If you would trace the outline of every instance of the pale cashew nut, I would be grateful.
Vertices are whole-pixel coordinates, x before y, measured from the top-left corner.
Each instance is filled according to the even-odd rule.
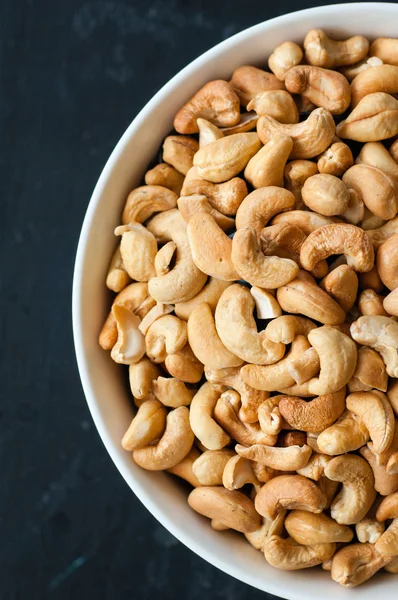
[[[189,196],[194,194],[205,195],[212,206],[221,213],[227,215],[233,215],[237,213],[238,208],[248,193],[246,182],[242,178],[236,177],[224,183],[218,184],[208,182],[198,176],[196,167],[193,167],[189,173],[193,170],[192,179],[186,176],[183,187],[181,191],[181,196]]]
[[[131,279],[138,281],[148,281],[151,277],[155,276],[154,260],[158,250],[156,239],[145,227],[138,223],[128,223],[130,224],[120,226],[115,229],[115,235],[121,235],[120,251],[124,266]]]
[[[357,357],[357,365],[353,375],[348,385],[350,392],[361,391],[370,391],[376,389],[386,393],[388,382],[388,377],[385,365],[380,355],[373,349],[364,345],[358,350]]]
[[[352,588],[357,586],[371,578],[375,573],[386,565],[391,561],[391,557],[387,557],[377,552],[374,545],[369,543],[359,543],[346,546],[338,551],[334,556],[332,562],[331,576],[333,580],[348,588]]]
[[[162,317],[171,313],[174,309],[174,305],[162,304],[159,303],[152,307],[142,320],[138,327],[142,334],[146,335],[151,325],[157,320]]]
[[[351,528],[345,525],[338,524],[335,520],[322,513],[316,514],[300,510],[294,510],[288,514],[285,520],[285,527],[287,532],[296,543],[306,545],[349,542],[353,539],[353,532]]]
[[[302,468],[297,471],[298,474],[313,480],[316,481],[320,481],[324,476],[324,469],[326,465],[331,459],[331,457],[327,455],[318,453],[314,451],[309,460],[306,466]],[[309,437],[307,436],[307,442]]]
[[[193,353],[188,343],[181,349],[181,350],[173,354],[167,356],[165,360],[165,365],[167,372],[173,377],[187,383],[196,383],[200,381],[202,377],[204,368],[202,364]]]
[[[244,534],[246,538],[253,547],[257,550],[263,550],[264,544],[267,538],[273,535],[282,535],[283,527],[286,511],[281,511],[278,515],[274,520],[263,519],[263,525],[259,529],[252,533],[248,534]]]
[[[116,304],[112,308],[112,314],[117,326],[117,340],[111,351],[111,358],[117,363],[129,365],[137,362],[142,358],[145,353],[145,339],[138,327],[140,323],[140,318],[124,306]]]
[[[163,144],[163,160],[174,167],[178,171],[185,176],[189,170],[193,165],[193,158],[199,147],[198,141],[188,136],[179,135],[175,136],[171,135],[166,137]]]
[[[363,519],[370,509],[376,497],[376,491],[374,488],[374,478],[372,470],[366,461],[361,457],[351,454],[347,454],[342,456],[337,456],[327,463],[324,470],[325,476],[332,480],[340,482],[344,485],[341,490],[334,500],[331,505],[331,517],[339,523],[348,525],[357,523]]]
[[[336,218],[329,218],[319,214],[308,211],[300,210],[292,210],[283,214],[279,214],[272,219],[272,224],[278,224],[287,223],[299,227],[307,236],[311,233],[319,228],[336,222]]]
[[[268,64],[270,69],[276,76],[279,80],[284,81],[286,75],[290,68],[300,64],[303,57],[303,51],[299,45],[291,41],[287,41],[274,48],[273,52],[268,59]]]
[[[210,450],[220,450],[226,446],[230,441],[229,437],[213,418],[213,412],[221,394],[211,383],[206,382],[200,388],[192,400],[190,408],[189,417],[192,430],[196,436],[205,447]]]
[[[333,393],[325,394],[307,402],[299,398],[291,396],[282,396],[279,405],[279,411],[282,416],[293,428],[311,433],[323,431],[330,426],[341,416],[345,409],[345,388]]]
[[[390,138],[398,133],[398,101],[390,95],[380,92],[363,97],[346,119],[339,123],[336,129],[336,133],[340,138],[349,139],[361,142],[375,142]],[[378,69],[377,68],[366,71],[370,73]],[[393,68],[398,70],[398,66]]]
[[[175,313],[177,317],[184,320],[188,320],[191,313],[196,307],[203,303],[207,303],[210,307],[213,313],[214,313],[219,299],[225,289],[231,285],[231,283],[215,278],[210,278],[199,293],[190,300],[175,304]]]
[[[296,336],[307,336],[311,330],[316,328],[316,325],[309,319],[302,317],[298,317],[290,315],[284,315],[271,321],[266,327],[265,332],[268,339],[276,343],[291,344]]]
[[[220,129],[224,136],[231,135],[237,133],[244,133],[255,129],[258,119],[258,115],[251,111],[249,112],[245,112],[240,114],[240,121],[236,125],[228,127],[224,127]]]
[[[251,286],[250,292],[255,302],[257,318],[260,319],[272,319],[278,317],[282,315],[282,311],[276,299],[271,292],[255,286]]]
[[[382,64],[382,65],[366,70],[359,74],[353,81],[351,85],[352,99],[352,108],[356,107],[363,98],[375,93],[379,93],[394,94],[398,92],[398,66],[387,64]]]
[[[325,216],[342,215],[348,208],[350,200],[349,190],[341,180],[333,175],[319,173],[308,178],[305,182],[301,191],[303,201],[310,209]]]
[[[187,326],[188,340],[194,354],[204,365],[214,369],[220,369],[228,367],[237,367],[242,365],[243,361],[228,350],[223,344],[217,332],[213,315],[208,304],[204,303],[198,306],[194,309],[189,317]]]
[[[388,151],[381,142],[369,142],[364,144],[356,159],[356,164],[363,164],[372,166],[380,169],[387,173],[393,177],[398,178],[398,166],[397,164]]]
[[[250,159],[245,168],[244,175],[247,181],[255,188],[259,188],[269,186],[276,186],[283,187],[283,175],[285,166],[293,146],[292,140],[287,136],[282,135],[274,137],[267,143]]]
[[[317,166],[320,173],[328,174],[336,176],[342,176],[354,163],[352,152],[348,145],[342,142],[334,142],[329,148],[324,151],[318,159]]]
[[[263,548],[265,558],[269,564],[275,568],[288,571],[309,568],[322,563],[332,557],[336,549],[336,544],[332,543],[328,543],[309,545],[298,545],[294,542],[288,539],[284,539],[277,535],[273,535],[265,540]]]
[[[318,486],[312,481],[300,475],[280,475],[270,480],[264,485],[256,496],[255,501],[255,506],[256,510],[259,514],[267,519],[274,520],[282,510],[305,510],[314,513],[321,513],[325,507],[326,503],[325,496]]]
[[[235,223],[234,219],[227,216],[221,213],[211,205],[206,196],[197,194],[192,194],[194,195],[180,197],[178,201],[178,207],[185,221],[188,223],[192,215],[198,213],[208,213],[213,217],[219,227],[225,231],[234,227]]]
[[[284,182],[287,190],[289,190],[295,196],[296,202],[295,209],[303,209],[302,193],[301,194],[305,181],[310,177],[318,173],[318,168],[316,163],[308,160],[293,160],[286,165],[284,171]]]
[[[162,437],[166,426],[167,410],[163,407],[161,403],[156,400],[148,400],[139,407],[137,413],[123,437],[121,443],[123,448],[127,451],[134,451],[145,447]]]
[[[308,381],[318,374],[320,369],[320,360],[317,351],[312,347],[307,350],[299,357],[291,362],[288,366],[288,371],[296,383],[300,385]]]
[[[396,216],[398,204],[398,184],[394,177],[378,168],[364,164],[357,164],[350,168],[343,176],[343,181],[347,187],[353,189],[357,192],[367,208],[374,214],[383,219],[392,219]],[[366,235],[373,237],[373,232],[368,230]]]
[[[131,281],[131,279],[128,274],[124,266],[120,251],[120,243],[113,254],[109,267],[106,279],[106,286],[111,290],[117,293],[121,292]]]
[[[201,485],[197,478],[193,472],[192,468],[195,461],[200,455],[199,451],[193,446],[191,450],[182,461],[173,467],[167,468],[167,472],[171,473],[185,480],[194,487],[198,487]]]
[[[198,132],[197,118],[201,117],[220,127],[234,125],[238,123],[240,119],[240,114],[239,99],[231,86],[228,82],[221,80],[215,80],[207,83],[178,111],[174,119],[174,127],[178,133],[189,134]]]
[[[253,109],[258,116],[262,116],[269,115],[279,122],[289,124],[298,123],[299,119],[299,115],[297,107],[291,95],[287,92],[283,90],[269,90],[258,93],[247,105],[247,110],[252,111]]]
[[[277,90],[284,89],[284,84],[280,81],[273,74],[252,66],[241,66],[234,71],[230,82],[233,88],[239,97],[242,105],[247,106],[248,104],[258,93],[269,90]]]
[[[237,230],[244,228],[250,228],[255,230],[258,236],[270,219],[279,214],[292,209],[295,203],[295,199],[292,193],[282,188],[274,186],[269,186],[254,191],[245,198],[238,209],[236,216],[236,226]]]
[[[150,218],[156,212],[160,212],[167,211],[176,207],[178,195],[165,187],[154,185],[146,185],[134,189],[128,196],[122,215],[122,224],[135,223],[142,223]]]
[[[215,314],[215,320],[217,332],[226,348],[244,361],[256,364],[273,364],[283,357],[285,349],[285,344],[277,344],[267,339],[265,332],[258,333],[256,324],[253,315],[255,304],[254,300],[247,288],[238,284],[234,284],[225,290],[219,300]]]
[[[233,456],[228,461],[225,466],[222,479],[222,483],[226,489],[231,490],[239,489],[248,484],[257,485],[259,483],[253,472],[252,463],[248,460],[239,456]]]
[[[177,246],[173,241],[169,241],[163,246],[159,249],[155,257],[154,262],[155,271],[157,276],[165,275],[171,270],[170,266],[173,260]]]
[[[373,517],[366,517],[355,525],[356,534],[360,543],[368,543],[375,544],[384,532],[385,528],[384,523],[380,523]]]
[[[385,286],[391,291],[398,287],[398,235],[397,233],[383,243],[378,250],[376,258],[376,267],[380,277]]]
[[[311,64],[322,67],[332,68],[354,64],[366,56],[369,48],[369,42],[364,36],[355,36],[342,41],[329,38],[325,32],[321,29],[313,29],[308,32],[304,41],[304,47],[306,60]]]
[[[389,557],[393,556],[396,557],[398,556],[398,511],[395,512],[396,515],[392,522],[376,543],[375,548],[378,552]]]
[[[360,293],[358,300],[358,308],[361,315],[370,316],[383,316],[387,317],[390,315],[384,310],[383,304],[384,296],[377,294],[374,290],[370,289],[365,289]]]
[[[383,496],[387,496],[398,491],[398,474],[396,473],[389,474],[387,471],[387,465],[378,464],[377,456],[367,447],[365,446],[360,449],[360,453],[370,466],[373,472],[374,478],[374,487],[377,492]]]
[[[346,78],[341,73],[315,66],[309,65],[301,65],[290,68],[285,77],[285,84],[288,91],[294,94],[301,94],[317,106],[328,110],[333,114],[340,114],[346,111],[350,104],[351,98],[351,91],[350,86]]]
[[[241,278],[248,282],[252,285],[264,288],[274,289],[287,284],[295,278],[299,270],[297,263],[290,259],[281,258],[277,256],[266,256],[262,251],[255,230],[246,228],[236,230],[232,243],[232,261]]]
[[[301,446],[296,445],[284,447],[269,446],[262,444],[255,444],[248,447],[238,444],[234,447],[238,454],[243,457],[254,461],[276,470],[281,471],[295,471],[303,467],[307,464],[313,450],[307,445]]]
[[[197,124],[199,131],[199,149],[218,139],[224,137],[223,133],[217,126],[206,120],[202,118],[197,118]]]
[[[358,278],[354,270],[349,265],[341,265],[332,271],[320,282],[320,286],[328,292],[334,300],[339,303],[343,310],[348,311],[353,307],[357,296],[358,288]]]
[[[237,456],[233,450],[225,449],[220,450],[207,450],[196,459],[192,466],[192,470],[201,485],[210,486],[223,484],[223,475],[224,469],[230,459]]]
[[[174,354],[183,348],[187,342],[187,327],[185,322],[172,315],[165,315],[154,322],[149,328],[145,338],[146,353],[151,360],[156,363],[164,362],[168,354]]]
[[[358,225],[360,223],[364,220],[365,212],[365,206],[358,192],[352,189],[349,189],[350,198],[347,210],[341,215],[344,220],[354,225]]]
[[[263,401],[258,408],[258,420],[262,430],[269,435],[276,435],[280,433],[283,423],[281,415],[279,411],[279,402],[282,396],[278,395]]]
[[[149,359],[147,357],[143,357],[139,362],[129,365],[129,382],[131,391],[135,399],[139,400],[143,400],[147,398],[152,394],[153,388],[153,381],[159,377],[161,373],[160,368]]]
[[[369,433],[363,423],[356,421],[348,411],[343,413],[341,417],[332,425],[319,434],[317,438],[317,445],[318,451],[328,455],[334,456],[357,450],[366,444],[370,438]]]
[[[149,293],[157,302],[173,304],[179,302],[183,302],[192,298],[201,290],[206,281],[206,275],[199,270],[193,261],[187,235],[187,226],[182,216],[177,209],[157,214],[147,225],[148,230],[153,233],[159,243],[165,243],[171,240],[176,244],[175,261],[174,267],[167,274],[150,279],[148,286]]]
[[[390,447],[394,436],[395,423],[394,414],[391,406],[385,395],[381,392],[358,392],[347,395],[346,402],[347,409],[357,416],[359,420],[363,422],[369,433],[372,443],[371,450],[377,454],[384,452]]]
[[[293,142],[293,148],[289,158],[294,159],[305,159],[314,157],[320,154],[330,145],[336,130],[334,121],[330,112],[323,108],[319,108],[311,112],[307,120],[297,124],[282,124],[269,116],[261,116],[258,121],[257,126],[257,132],[262,143],[265,144],[271,140],[275,135],[286,135],[292,138]]]
[[[153,391],[157,399],[165,406],[173,408],[177,408],[180,406],[189,406],[196,391],[186,387],[185,383],[174,378],[168,378],[160,376],[153,383]]]
[[[391,318],[382,316],[362,316],[351,325],[350,329],[353,339],[357,342],[363,345],[369,346],[378,352],[381,356],[385,364],[388,375],[395,378],[398,374],[398,323]]]
[[[134,451],[133,456],[134,461],[141,467],[148,470],[165,470],[175,466],[182,461],[191,449],[194,441],[194,436],[189,423],[189,410],[185,407],[180,407],[173,410],[167,415],[166,428],[164,434],[156,445],[147,446]]]
[[[169,189],[179,196],[181,191],[184,179],[184,176],[173,167],[166,163],[160,163],[145,173],[145,184],[149,186],[156,185]]]
[[[255,531],[260,527],[261,523],[260,517],[256,512],[252,501],[242,493],[236,490],[232,491],[226,489],[220,486],[210,486],[208,487],[199,487],[193,490],[188,497],[188,503],[191,508],[200,514],[214,520],[218,521],[227,527],[243,533],[250,533]]]

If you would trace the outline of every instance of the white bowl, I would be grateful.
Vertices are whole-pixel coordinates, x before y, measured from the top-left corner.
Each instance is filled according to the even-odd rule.
[[[175,479],[168,474],[147,472],[134,465],[130,455],[121,448],[120,441],[132,417],[133,411],[130,397],[126,390],[122,367],[116,365],[97,343],[98,334],[110,306],[111,296],[106,290],[105,279],[110,257],[115,246],[114,227],[119,224],[121,212],[128,192],[140,183],[148,165],[156,154],[163,139],[172,128],[173,116],[183,103],[208,80],[219,78],[228,79],[235,68],[246,63],[265,67],[269,55],[275,46],[287,40],[301,42],[310,28],[323,28],[333,35],[345,37],[359,33],[372,38],[380,36],[397,36],[398,5],[383,3],[357,3],[321,7],[293,13],[267,21],[237,34],[205,53],[185,68],[163,87],[138,115],[121,138],[102,172],[91,199],[83,225],[76,259],[73,290],[73,328],[78,365],[85,394],[95,424],[110,456],[129,486],[150,512],[177,538],[200,556],[230,575],[261,590],[293,600],[307,600],[322,596],[323,600],[356,598],[361,594],[361,600],[373,600],[376,593],[382,593],[384,600],[397,598],[397,579],[386,573],[380,574],[365,585],[353,590],[343,589],[330,579],[330,574],[318,569],[296,572],[281,572],[267,565],[262,554],[252,548],[242,536],[229,532],[219,533],[212,530],[208,521],[191,510],[186,501],[186,493]]]

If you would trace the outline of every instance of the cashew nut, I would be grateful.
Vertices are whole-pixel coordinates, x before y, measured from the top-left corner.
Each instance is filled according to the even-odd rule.
[[[248,193],[246,182],[242,178],[236,177],[224,183],[218,184],[208,182],[198,176],[196,167],[193,167],[185,178],[184,185],[181,191],[181,196],[189,196],[194,194],[201,195],[205,195],[212,206],[221,213],[227,215],[232,215],[236,214],[238,208]],[[192,172],[192,178],[188,175]]]
[[[312,212],[301,210],[293,210],[284,214],[279,214],[272,219],[272,224],[278,224],[287,223],[299,227],[307,236],[311,233],[319,228],[336,222],[336,218],[329,218]]]
[[[254,532],[248,534],[244,534],[246,538],[253,547],[257,550],[263,550],[264,544],[267,538],[273,535],[282,535],[283,527],[286,511],[281,511],[278,515],[274,520],[263,519],[263,523],[261,527]]]
[[[199,131],[199,147],[201,148],[214,141],[223,137],[223,133],[217,126],[206,120],[202,118],[197,118],[197,124]]]
[[[131,281],[131,280],[124,266],[120,250],[120,245],[118,245],[112,257],[109,267],[106,279],[106,286],[111,290],[117,293],[122,291]]]
[[[249,112],[245,112],[240,114],[240,121],[236,125],[228,127],[221,128],[220,131],[226,136],[231,135],[237,133],[244,133],[255,129],[258,119],[258,115],[251,111]]]
[[[174,305],[162,304],[158,303],[152,308],[149,311],[142,320],[138,327],[142,334],[146,335],[151,325],[157,320],[163,316],[170,314],[174,309]]]
[[[234,71],[230,82],[233,88],[239,97],[242,105],[247,106],[248,104],[258,93],[269,90],[277,90],[284,89],[284,84],[277,79],[274,75],[261,69],[251,66],[241,66]]]
[[[351,528],[345,525],[338,524],[337,522],[323,513],[316,514],[300,510],[294,510],[288,514],[285,520],[285,527],[287,532],[297,544],[309,545],[345,542],[350,542],[353,538],[353,532]]]
[[[165,360],[165,366],[169,374],[173,377],[187,383],[195,383],[199,382],[203,374],[203,364],[196,358],[188,343],[182,349],[175,353],[167,356]]]
[[[156,363],[164,362],[168,354],[174,354],[183,348],[187,341],[187,327],[185,322],[172,315],[165,315],[154,322],[149,328],[145,338],[146,353],[151,360]]]
[[[394,316],[398,317],[398,289],[396,288],[386,296],[383,300],[383,307],[387,314],[388,315]]]
[[[358,278],[354,270],[347,265],[341,265],[332,271],[320,282],[320,286],[328,292],[334,300],[339,303],[343,310],[348,311],[352,308],[356,299],[358,290]]]
[[[375,93],[379,93],[394,94],[398,92],[398,67],[390,64],[383,64],[364,71],[358,74],[351,84],[352,100],[352,107],[356,107],[361,100],[365,97]]]
[[[301,192],[304,203],[312,210],[326,216],[341,215],[348,209],[350,199],[350,195],[348,190],[344,183],[338,178],[333,175],[323,174],[320,173],[309,177],[305,182]]]
[[[134,451],[147,446],[161,437],[165,429],[166,423],[167,410],[163,407],[161,403],[156,400],[148,400],[139,407],[137,413],[123,437],[122,442],[122,447],[128,451]]]
[[[316,66],[308,65],[293,66],[286,74],[285,79],[285,84],[288,91],[294,94],[301,94],[316,105],[328,110],[333,114],[341,114],[349,107],[351,98],[351,91],[350,86],[346,78],[341,73]]]
[[[340,68],[339,70],[350,82],[360,73],[366,70],[383,64],[383,62],[380,58],[373,56],[370,57],[366,56],[361,60],[354,64],[344,67]]]
[[[210,486],[219,485],[223,485],[223,475],[224,469],[230,459],[237,456],[233,450],[222,449],[220,450],[207,450],[196,459],[192,466],[192,470],[201,485]]]
[[[363,346],[358,350],[357,357],[357,365],[353,375],[348,385],[350,392],[361,391],[370,391],[373,389],[377,389],[383,392],[387,391],[388,377],[384,363],[380,355],[376,351],[369,347]]]
[[[252,463],[248,460],[239,456],[233,456],[228,461],[225,466],[222,479],[222,482],[225,488],[232,491],[233,490],[242,488],[244,485],[249,484],[257,485],[258,483],[252,469]]]
[[[311,456],[306,466],[297,471],[298,474],[313,480],[316,481],[320,481],[324,476],[324,468],[327,463],[331,460],[331,457],[327,455],[318,453],[315,451]],[[309,437],[307,436],[307,442]]]
[[[375,573],[386,565],[391,561],[391,557],[387,557],[377,552],[374,545],[369,543],[358,543],[346,546],[338,551],[333,557],[331,575],[333,580],[347,588],[351,588],[355,587],[371,578]]]
[[[198,213],[208,213],[213,217],[219,227],[225,231],[234,227],[235,223],[234,219],[226,216],[221,213],[211,205],[206,196],[202,195],[194,194],[193,195],[180,197],[178,201],[178,207],[185,221],[188,223],[192,215]]]
[[[388,375],[395,378],[398,374],[398,323],[391,318],[382,316],[362,316],[350,326],[351,334],[354,340],[363,345],[369,346],[378,352],[381,356],[385,364]]]
[[[278,317],[282,315],[282,311],[276,299],[271,292],[255,286],[251,286],[250,292],[255,302],[257,318],[260,319],[272,319]]]
[[[287,92],[283,90],[269,90],[258,93],[247,105],[247,110],[254,110],[258,116],[262,116],[269,115],[279,122],[289,124],[298,123],[299,119],[299,115],[297,107],[291,95]]]
[[[355,190],[370,211],[382,219],[393,219],[397,213],[398,201],[398,188],[397,183],[394,177],[378,168],[363,164],[357,164],[347,170],[343,176],[343,181],[347,187]],[[372,231],[367,230],[367,235],[373,237]]]
[[[142,223],[150,218],[156,212],[167,211],[176,207],[177,201],[177,194],[165,187],[154,185],[146,185],[134,189],[128,196],[122,215],[122,224],[135,223]]]
[[[270,219],[279,214],[292,209],[295,203],[295,199],[292,193],[282,188],[274,186],[269,186],[254,191],[245,198],[238,209],[236,216],[236,229],[250,228],[255,230],[258,236]]]
[[[193,398],[190,406],[189,417],[191,427],[193,432],[203,445],[210,450],[220,450],[228,444],[230,440],[229,437],[213,418],[213,413],[218,400],[220,396],[220,393],[215,386],[208,382],[202,385]]]
[[[111,351],[111,357],[115,362],[128,365],[138,362],[142,358],[145,353],[145,338],[139,330],[140,319],[127,308],[125,306],[116,304],[112,308],[112,314],[117,326],[117,340]]]
[[[395,234],[381,245],[377,253],[376,262],[376,267],[380,277],[385,286],[392,291],[398,287],[398,234]]]
[[[155,271],[157,276],[166,275],[171,269],[171,264],[174,258],[176,249],[176,245],[173,241],[169,241],[163,246],[159,249],[155,257],[154,262]]]
[[[255,188],[260,188],[268,186],[276,186],[283,187],[283,177],[285,165],[293,147],[293,141],[287,136],[282,135],[274,137],[267,143],[250,159],[245,168],[244,175],[247,181]]]
[[[384,316],[388,317],[390,315],[384,310],[383,303],[384,297],[378,294],[372,289],[365,289],[360,293],[358,300],[358,307],[359,311],[362,315],[371,316]]]
[[[167,472],[171,473],[185,480],[194,487],[198,487],[201,485],[197,478],[192,470],[193,464],[200,455],[199,451],[193,446],[191,450],[182,461],[173,467],[167,468]]]
[[[362,146],[362,148],[356,160],[356,164],[364,164],[379,168],[393,177],[398,178],[398,166],[397,164],[388,151],[381,142],[368,142]]]
[[[299,45],[291,41],[287,41],[274,48],[273,52],[268,59],[268,64],[270,69],[276,76],[280,80],[283,82],[290,68],[300,64],[303,57],[303,52]]]
[[[377,492],[383,496],[387,496],[394,493],[398,490],[398,474],[396,473],[389,474],[387,471],[387,465],[378,464],[377,456],[367,447],[365,446],[360,449],[360,453],[369,464],[373,472],[374,478],[374,487]]]
[[[356,421],[348,411],[343,413],[341,417],[332,425],[319,434],[317,438],[317,445],[318,451],[333,456],[343,454],[347,452],[354,451],[364,446],[370,438],[369,433],[363,424]]]
[[[145,173],[145,184],[152,187],[153,185],[160,186],[167,188],[174,192],[177,196],[180,194],[184,179],[184,176],[173,167],[166,163],[160,163]]]
[[[165,138],[163,145],[163,160],[174,167],[179,172],[185,176],[189,170],[193,165],[193,158],[199,147],[198,141],[188,136],[179,135],[177,136],[169,136]]]
[[[304,183],[310,177],[318,173],[318,168],[315,162],[307,160],[293,160],[286,165],[284,171],[284,180],[286,188],[294,194],[296,201],[296,208],[299,209],[303,208],[302,194],[301,194]]]
[[[320,360],[317,351],[312,347],[307,350],[299,357],[291,362],[288,366],[288,371],[296,383],[300,385],[308,381],[318,374],[320,369]]]
[[[366,232],[376,250],[387,240],[394,235],[398,233],[398,217],[396,217],[386,222],[378,228],[372,229],[368,229]],[[383,290],[383,284],[381,283],[380,289],[375,290],[379,292]]]
[[[311,448],[307,445],[301,446],[296,445],[284,447],[269,446],[259,443],[248,447],[238,444],[236,445],[235,449],[238,454],[243,457],[280,471],[295,471],[302,468],[307,464],[312,452]]]
[[[341,121],[337,127],[336,132],[339,137],[353,140],[361,142],[375,142],[390,138],[398,133],[398,101],[388,94],[380,92],[378,93],[372,93],[362,98],[345,120]],[[359,76],[376,71],[383,66],[372,69],[365,72]],[[356,78],[352,85],[353,85],[358,78]],[[398,70],[398,67],[393,68]]]
[[[391,406],[385,395],[381,392],[359,392],[353,393],[347,396],[346,401],[347,409],[357,416],[363,423],[369,432],[370,437],[372,441],[372,451],[377,454],[381,453],[387,450],[391,444],[394,434],[395,423],[394,414]]]
[[[311,330],[316,328],[316,325],[309,319],[302,317],[298,317],[290,315],[284,315],[271,321],[267,326],[265,332],[268,339],[276,343],[290,344],[296,336],[308,336],[308,334]]]
[[[324,430],[329,427],[341,416],[345,409],[345,390],[344,388],[336,392],[323,395],[316,398],[308,402],[296,397],[290,396],[283,396],[279,403],[279,410],[283,418],[294,428],[303,431],[315,433]]]
[[[384,532],[385,528],[384,523],[380,523],[373,517],[366,517],[355,525],[356,534],[360,543],[368,543],[375,544]]]
[[[369,51],[371,57],[377,57],[387,64],[394,65],[398,65],[397,55],[398,47],[398,40],[394,38],[380,37],[373,41],[370,47],[370,53]]]
[[[157,399],[165,406],[175,408],[182,406],[189,406],[196,391],[197,390],[192,390],[186,387],[185,383],[174,378],[168,378],[159,376],[153,383],[153,391]]]
[[[355,36],[342,41],[331,39],[327,35],[322,29],[313,29],[307,33],[304,42],[305,57],[309,64],[316,65],[322,67],[333,68],[353,64],[365,57],[368,52],[369,46],[368,40],[362,36]]]
[[[204,286],[199,293],[190,300],[175,304],[175,313],[177,317],[184,320],[188,320],[191,313],[196,307],[203,303],[207,303],[210,307],[213,313],[214,313],[219,299],[224,290],[231,285],[231,283],[215,278],[209,278],[208,282]]]
[[[283,509],[290,510],[305,510],[314,513],[321,513],[324,508],[326,503],[326,499],[323,493],[314,482],[300,475],[280,475],[270,480],[264,485],[256,496],[255,501],[255,506],[256,510],[259,514],[267,519],[274,520]]]
[[[160,368],[146,357],[144,357],[136,363],[131,364],[129,367],[129,382],[131,391],[135,399],[143,400],[149,397],[153,390],[153,381],[160,376]]]
[[[129,223],[129,224],[117,227],[115,230],[115,235],[121,235],[120,251],[124,266],[131,279],[138,281],[147,281],[155,275],[154,261],[158,250],[155,237],[145,227],[138,223]]]
[[[318,159],[317,166],[320,173],[328,174],[336,176],[342,176],[354,163],[352,152],[348,145],[342,142],[334,142],[329,148],[324,151]]]
[[[273,535],[265,540],[263,548],[265,557],[267,561],[271,566],[284,570],[297,570],[312,567],[330,559],[334,554],[336,547],[335,543],[330,543],[310,545],[298,545],[294,542],[288,539],[284,539],[277,535]]]

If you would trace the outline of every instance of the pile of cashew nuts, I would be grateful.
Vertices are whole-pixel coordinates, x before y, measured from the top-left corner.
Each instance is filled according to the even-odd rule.
[[[229,81],[209,81],[179,110],[174,119],[175,132],[163,141],[162,161],[145,174],[145,184],[129,193],[116,234],[121,239],[109,267],[106,284],[116,295],[98,341],[117,363],[128,365],[131,393],[138,410],[121,443],[142,469],[168,471],[190,483],[189,506],[209,519],[214,530],[237,530],[276,568],[290,570],[322,565],[340,585],[355,587],[382,569],[398,574],[398,99],[398,39],[353,37],[344,41],[331,40],[322,30],[311,30],[302,46],[288,41],[277,47],[268,59],[269,72],[253,66],[237,67]]]

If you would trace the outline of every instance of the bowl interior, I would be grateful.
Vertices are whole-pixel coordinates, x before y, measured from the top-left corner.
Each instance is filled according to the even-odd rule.
[[[158,151],[163,139],[172,129],[173,116],[183,103],[205,82],[218,78],[228,79],[235,68],[243,64],[266,66],[268,57],[275,46],[287,40],[301,42],[310,28],[322,27],[332,36],[341,37],[362,34],[371,38],[397,35],[398,6],[393,4],[358,3],[322,7],[289,14],[255,26],[225,41],[197,59],[166,84],[141,112],[126,131],[108,161],[96,186],[83,224],[75,266],[73,297],[73,322],[76,353],[83,387],[95,424],[110,455],[129,486],[156,518],[177,538],[202,557],[229,574],[262,590],[291,599],[306,600],[319,597],[320,589],[325,600],[351,598],[360,594],[362,600],[372,600],[376,591],[383,592],[384,598],[396,598],[397,583],[393,577],[385,572],[358,589],[346,590],[331,581],[330,575],[319,569],[301,572],[281,572],[267,565],[261,553],[253,549],[242,536],[228,532],[213,532],[208,521],[192,511],[186,503],[186,491],[177,480],[167,474],[147,472],[136,466],[120,445],[120,441],[134,413],[125,382],[125,367],[117,366],[97,344],[98,334],[109,308],[112,296],[105,287],[106,272],[115,243],[114,228],[119,224],[121,212],[128,192],[141,183],[147,167]]]

